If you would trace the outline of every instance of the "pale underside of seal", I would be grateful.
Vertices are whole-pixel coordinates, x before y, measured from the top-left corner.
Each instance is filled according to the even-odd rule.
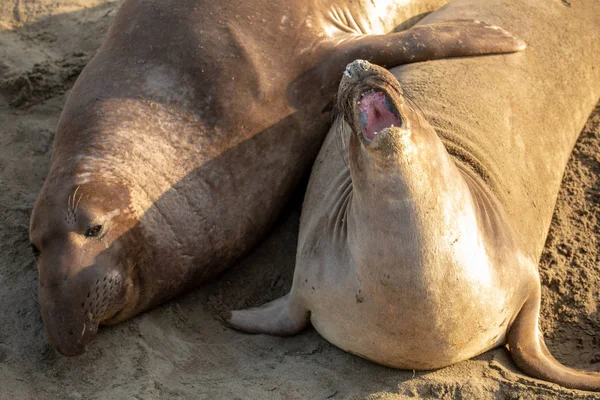
[[[50,340],[64,355],[80,354],[96,334],[99,324],[117,323],[166,300],[218,274],[253,247],[268,230],[282,206],[316,156],[332,117],[327,111],[346,63],[360,57],[388,66],[439,58],[517,51],[524,47],[521,41],[502,30],[480,22],[460,20],[422,26],[394,33],[398,27],[407,27],[446,1],[274,1],[126,0],[99,51],[77,80],[63,111],[55,139],[50,170],[32,214],[30,236],[38,260],[40,309]]]
[[[294,279],[291,293],[260,308],[231,313],[230,326],[249,332],[287,335],[297,333],[311,322],[319,333],[338,347],[387,366],[411,369],[435,369],[463,360],[507,343],[515,363],[528,374],[572,388],[600,391],[600,374],[569,369],[550,356],[539,331],[540,283],[537,268],[565,165],[575,140],[600,95],[600,4],[591,0],[575,2],[568,6],[558,1],[538,3],[460,0],[428,16],[423,23],[460,17],[490,20],[517,32],[529,45],[523,53],[483,58],[469,58],[393,68],[390,72],[360,60],[349,65],[340,84],[337,106],[344,121],[332,127],[314,166],[303,207]]]

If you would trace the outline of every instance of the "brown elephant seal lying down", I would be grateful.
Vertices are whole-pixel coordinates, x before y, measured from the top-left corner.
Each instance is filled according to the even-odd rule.
[[[166,300],[219,273],[252,248],[266,232],[304,172],[311,166],[330,123],[331,114],[321,112],[332,99],[345,64],[360,56],[391,66],[408,62],[456,56],[516,51],[524,44],[506,32],[476,21],[452,21],[391,33],[396,26],[440,6],[444,1],[281,1],[126,0],[122,6],[100,49],[78,79],[63,111],[56,136],[50,170],[32,213],[30,236],[39,266],[39,305],[50,341],[65,355],[81,354],[96,334],[99,324],[115,324]]]
[[[537,268],[564,168],[575,141],[600,94],[600,3],[591,0],[574,2],[570,8],[558,2],[505,2],[486,0],[475,3],[461,0],[427,17],[435,21],[462,16],[486,19],[513,29],[529,43],[526,51],[515,55],[442,61],[387,70],[360,60],[348,65],[340,85],[336,107],[347,124],[332,127],[314,166],[302,212],[295,274],[291,293],[260,308],[233,312],[229,324],[247,332],[287,335],[296,333],[311,323],[322,336],[340,348],[387,366],[408,369],[437,369],[472,357],[507,343],[514,361],[526,373],[570,388],[600,390],[600,374],[575,370],[559,364],[549,353],[538,327],[541,291]]]

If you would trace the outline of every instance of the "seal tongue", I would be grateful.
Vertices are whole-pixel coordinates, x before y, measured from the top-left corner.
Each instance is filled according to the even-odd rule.
[[[373,139],[377,133],[392,126],[401,126],[401,119],[393,113],[394,108],[389,101],[386,100],[386,95],[381,92],[372,91],[363,93],[359,103],[360,117],[365,137],[369,140]]]

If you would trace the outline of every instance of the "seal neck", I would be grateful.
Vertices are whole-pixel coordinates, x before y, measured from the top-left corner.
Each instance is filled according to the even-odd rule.
[[[372,266],[374,260],[384,259],[397,265],[404,263],[407,268],[423,267],[428,271],[451,267],[464,268],[468,265],[487,265],[490,261],[489,249],[501,240],[505,243],[512,242],[500,206],[476,175],[455,164],[435,132],[424,120],[419,129],[395,128],[378,134],[372,142],[367,144],[353,135],[350,140],[350,167],[353,185],[353,195],[348,218],[349,247],[359,265]],[[380,257],[395,252],[394,257]]]
[[[385,212],[385,207],[396,207],[400,204],[415,204],[419,209],[425,204],[440,206],[463,192],[469,192],[460,172],[432,127],[423,118],[418,121],[406,121],[402,127],[391,127],[380,132],[369,142],[362,140],[355,134],[351,135],[349,145],[349,158],[356,205],[366,215],[379,213],[378,208]]]

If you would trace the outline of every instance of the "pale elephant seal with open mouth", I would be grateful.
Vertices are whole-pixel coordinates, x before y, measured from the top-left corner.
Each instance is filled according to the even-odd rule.
[[[600,390],[600,374],[564,367],[550,355],[538,328],[541,291],[537,267],[566,162],[578,135],[600,95],[600,3],[593,0],[573,2],[571,8],[558,1],[508,3],[494,0],[474,1],[463,0],[433,14],[425,20],[439,21],[460,16],[481,18],[510,27],[528,42],[528,50],[514,55],[441,61],[386,70],[362,60],[348,65],[339,88],[337,108],[347,124],[333,126],[315,163],[303,207],[293,287],[288,295],[257,309],[233,312],[229,324],[247,332],[287,335],[297,333],[311,322],[321,335],[338,347],[384,365],[408,369],[438,369],[508,343],[514,362],[530,375],[576,389]]]

